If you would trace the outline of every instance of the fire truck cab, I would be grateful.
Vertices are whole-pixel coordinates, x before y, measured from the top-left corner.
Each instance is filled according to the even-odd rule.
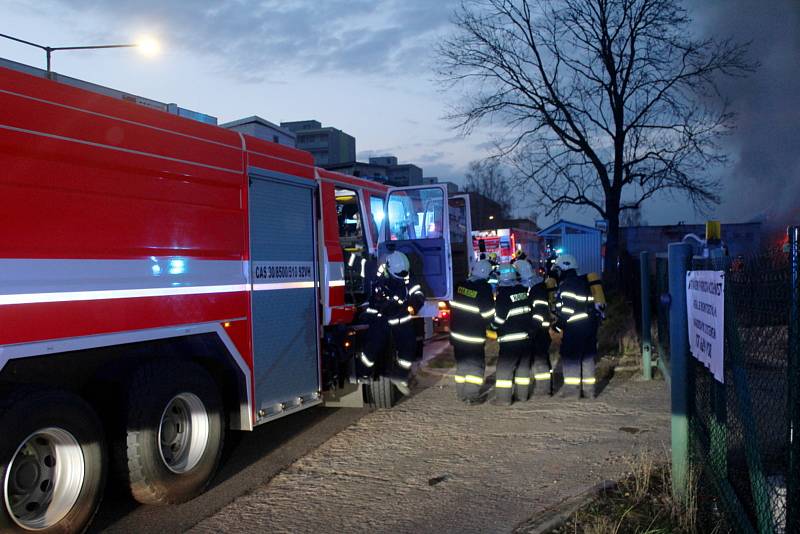
[[[425,309],[435,314],[436,300],[451,298],[454,277],[468,270],[469,209],[462,199],[450,198],[440,185],[398,189],[316,168],[309,153],[30,74],[0,67],[0,427],[0,531],[74,532],[86,527],[98,507],[110,465],[116,465],[135,500],[151,504],[182,503],[203,491],[216,470],[227,430],[245,430],[318,404],[392,406],[396,392],[380,375],[360,384],[354,374],[354,356],[365,327],[358,319],[369,278],[388,249],[407,251],[432,303]]]

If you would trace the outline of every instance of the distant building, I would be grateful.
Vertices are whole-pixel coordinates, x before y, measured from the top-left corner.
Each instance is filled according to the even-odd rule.
[[[642,217],[641,207],[634,207],[623,203],[622,207],[624,208],[620,215],[620,227],[627,227],[642,226],[647,224]]]
[[[705,233],[705,224],[684,225],[646,226],[632,226],[620,228],[620,249],[637,258],[642,251],[647,251],[653,253],[666,253],[669,244],[682,241],[685,235],[693,233],[703,240]],[[721,224],[722,240],[727,245],[730,256],[734,256],[750,254],[759,250],[762,240],[762,223],[758,222],[744,223]]]
[[[387,173],[389,180],[389,184],[396,187],[404,187],[409,186],[422,185],[423,172],[421,168],[413,164],[402,164],[400,165],[391,166],[387,168]]]
[[[352,160],[341,162],[321,164],[326,169],[371,179],[395,187],[401,187],[421,185],[425,183],[438,183],[438,178],[433,182],[424,182],[423,177],[423,169],[413,164],[399,164],[396,156],[381,156],[379,157],[370,157],[368,163]],[[300,141],[303,133],[298,133],[298,148],[301,148]]]
[[[579,274],[586,274],[592,272],[601,273],[603,269],[601,246],[602,235],[600,230],[579,224],[563,220],[559,221],[537,233],[544,241],[544,245],[552,250],[562,250],[564,254],[571,254],[577,261]]]
[[[388,183],[388,178],[385,166],[355,161],[324,165],[323,167],[328,170],[368,179],[384,184]]]
[[[310,152],[314,156],[315,164],[319,166],[324,166],[356,161],[356,142],[354,137],[334,127],[322,127],[321,123],[315,120],[304,120],[306,121],[281,122],[279,126],[296,134],[296,148]]]
[[[502,223],[503,217],[501,206],[496,202],[485,196],[475,192],[468,192],[470,201],[472,226],[473,230],[488,230],[500,227],[505,227]]]
[[[421,168],[413,164],[398,164],[398,158],[394,156],[389,155],[369,158],[369,165],[385,167],[388,184],[395,187],[402,187],[419,185],[423,185],[423,172]]]
[[[459,187],[457,183],[451,182],[440,182],[438,177],[422,177],[422,185],[437,184],[446,185],[447,189],[448,195],[456,195],[459,191]]]
[[[449,196],[450,195],[458,194],[459,192],[459,187],[457,183],[451,182],[447,181],[449,182],[439,182],[442,184],[446,184],[447,186]]]
[[[296,135],[291,131],[281,127],[267,120],[257,116],[252,116],[219,125],[222,127],[246,134],[251,135],[260,139],[293,147],[296,147]]]
[[[385,167],[390,167],[398,165],[398,161],[397,157],[393,156],[383,156],[379,157],[369,157],[369,163],[375,165],[379,165]]]

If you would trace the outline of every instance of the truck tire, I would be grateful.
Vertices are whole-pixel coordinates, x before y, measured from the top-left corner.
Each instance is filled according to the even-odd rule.
[[[388,378],[381,376],[364,385],[364,392],[365,400],[372,408],[387,409],[392,408],[398,401],[400,394],[396,387]]]
[[[34,531],[47,534],[83,532],[94,516],[99,506],[104,490],[107,462],[103,429],[95,412],[82,398],[67,392],[22,388],[12,390],[0,389],[0,428],[3,434],[0,443],[0,481],[2,485],[0,508],[0,532],[25,532]]]
[[[202,493],[215,473],[221,456],[224,433],[224,412],[218,386],[204,368],[192,362],[184,361],[165,361],[146,364],[135,371],[129,384],[127,396],[125,440],[121,447],[122,467],[134,499],[144,504],[171,504],[185,502]]]

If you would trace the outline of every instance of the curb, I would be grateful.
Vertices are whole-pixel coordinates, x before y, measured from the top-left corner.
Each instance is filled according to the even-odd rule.
[[[574,496],[568,498],[561,503],[555,506],[545,510],[522,523],[516,526],[513,531],[516,534],[544,534],[566,522],[570,517],[581,508],[598,498],[601,492],[615,488],[617,484],[615,481],[606,480],[589,488]]]

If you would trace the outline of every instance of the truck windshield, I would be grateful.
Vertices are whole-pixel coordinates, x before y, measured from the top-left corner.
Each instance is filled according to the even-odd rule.
[[[387,207],[389,240],[434,239],[443,237],[444,196],[442,190],[438,188],[393,191],[390,195]]]

